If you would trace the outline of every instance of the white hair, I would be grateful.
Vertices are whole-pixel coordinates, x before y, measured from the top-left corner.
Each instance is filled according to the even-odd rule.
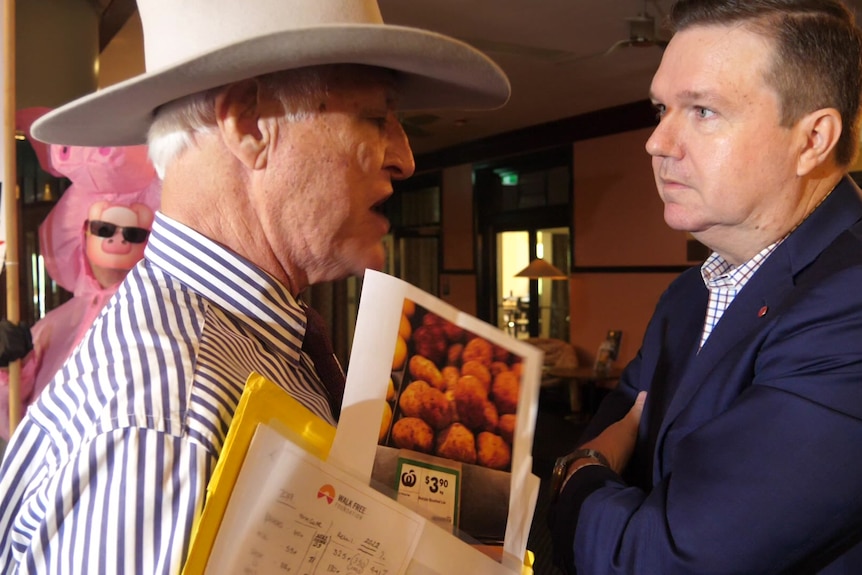
[[[148,133],[148,153],[157,173],[162,180],[169,164],[188,148],[194,145],[197,136],[213,132],[217,127],[215,108],[215,98],[226,87],[222,86],[178,99],[162,106],[156,110],[155,117]],[[371,66],[343,64],[337,65],[314,66],[278,72],[257,77],[264,91],[278,99],[284,108],[284,117],[289,121],[295,121],[306,117],[318,110],[321,98],[334,86],[368,75]]]
[[[167,166],[187,148],[193,144],[196,135],[212,132],[216,128],[214,102],[218,89],[198,93],[173,101],[159,108],[148,133],[148,154],[159,178],[163,179]]]

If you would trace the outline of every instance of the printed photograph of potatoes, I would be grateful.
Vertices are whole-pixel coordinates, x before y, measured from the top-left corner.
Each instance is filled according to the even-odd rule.
[[[393,360],[385,410],[379,436],[379,445],[416,451],[500,471],[511,471],[512,444],[521,379],[521,358],[405,299]]]

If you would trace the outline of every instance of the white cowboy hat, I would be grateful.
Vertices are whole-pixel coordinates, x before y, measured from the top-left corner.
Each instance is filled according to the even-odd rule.
[[[504,72],[487,56],[463,42],[430,31],[384,24],[376,0],[137,0],[144,33],[146,73],[70,102],[39,119],[31,129],[36,139],[51,143],[87,146],[118,146],[143,144],[154,113],[157,107],[181,97],[266,73],[314,65],[352,63],[383,67],[399,72],[400,109],[460,108],[465,109],[492,109],[504,105],[510,95],[510,85]]]

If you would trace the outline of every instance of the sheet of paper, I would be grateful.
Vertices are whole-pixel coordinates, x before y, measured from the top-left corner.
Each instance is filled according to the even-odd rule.
[[[494,355],[494,360],[500,350],[508,363],[498,361],[492,368],[518,369],[517,412],[499,410],[509,419],[515,417],[516,423],[508,439],[511,451],[509,466],[492,469],[470,464],[479,462],[465,459],[465,480],[461,498],[468,503],[476,503],[488,484],[488,478],[498,479],[503,473],[508,494],[508,506],[496,530],[502,535],[505,531],[504,548],[507,553],[519,559],[523,557],[535,504],[537,478],[532,475],[532,450],[543,354],[538,348],[513,338],[502,331],[397,278],[367,269],[364,280],[341,417],[328,461],[349,472],[364,482],[368,482],[378,458],[378,443],[390,382],[399,378],[395,376],[399,344],[405,355],[399,374],[406,373],[412,357],[419,354],[430,360],[430,354],[417,352],[419,323],[414,322],[412,341],[399,343],[406,301],[416,311],[413,319],[432,316],[446,337],[432,343],[448,345],[447,354],[453,351],[454,340],[450,340],[449,333],[461,334],[464,351],[473,339],[481,339]],[[479,505],[465,505],[461,513],[475,520],[491,516]],[[471,429],[465,435],[463,425],[454,425],[463,436],[474,437],[477,444],[480,429]],[[399,418],[400,399],[389,403],[393,421]],[[437,448],[440,433],[424,452],[441,456]],[[475,538],[483,536],[462,524],[462,531]],[[500,510],[500,500],[494,500],[494,509]],[[432,361],[441,370],[443,363]]]
[[[187,560],[183,568],[183,575],[199,575],[203,573],[248,449],[260,423],[265,423],[276,430],[287,439],[318,459],[325,460],[335,434],[335,428],[303,406],[276,384],[253,372],[248,378],[216,466],[208,483],[206,504],[193,529],[192,540]]]
[[[206,574],[238,574],[249,575],[275,573],[294,575],[312,575],[328,573],[348,573],[358,575],[399,575],[405,573],[425,525],[423,518],[334,467],[314,458],[267,426],[260,425],[253,439],[235,486],[206,568]]]

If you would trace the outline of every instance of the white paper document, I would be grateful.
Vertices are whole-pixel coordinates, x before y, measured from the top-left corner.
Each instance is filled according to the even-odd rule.
[[[363,485],[336,468],[313,457],[266,425],[259,425],[248,451],[206,568],[206,574],[256,575],[261,574],[311,575],[335,573],[354,575],[399,575],[405,573],[425,525],[423,518],[368,486]]]
[[[463,469],[460,481],[459,521],[455,522],[461,533],[480,543],[503,544],[504,559],[512,558],[518,568],[524,556],[540,482],[532,472],[532,452],[543,356],[541,350],[498,329],[397,278],[368,269],[364,279],[341,416],[328,461],[366,483],[373,479],[394,490],[404,487],[400,472],[396,474],[398,449],[411,450],[459,462]],[[416,446],[407,446],[392,440],[400,423],[416,425],[402,428]],[[427,390],[408,397],[413,386]],[[378,424],[388,413],[391,426]],[[446,373],[454,373],[455,384],[446,381]],[[416,412],[408,414],[407,401]],[[435,509],[432,515],[447,515]],[[427,543],[423,539],[419,554]]]

